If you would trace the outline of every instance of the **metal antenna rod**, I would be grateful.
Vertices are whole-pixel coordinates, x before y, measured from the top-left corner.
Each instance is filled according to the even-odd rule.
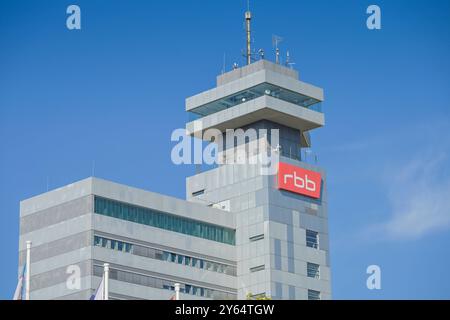
[[[276,49],[276,64],[280,64],[280,51],[278,46],[281,41],[284,39],[279,36],[275,35],[273,35],[272,38],[272,42]]]
[[[252,16],[250,11],[249,10],[245,12],[246,27],[247,41],[247,55],[246,53],[247,61],[247,65],[251,64],[251,20]]]

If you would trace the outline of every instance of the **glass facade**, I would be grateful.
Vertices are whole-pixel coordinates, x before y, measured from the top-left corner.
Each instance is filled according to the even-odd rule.
[[[97,246],[118,251],[129,253],[140,256],[184,265],[190,267],[216,272],[234,276],[236,276],[236,267],[234,266],[206,260],[172,252],[160,250],[158,249],[111,239],[95,235],[94,238],[94,246]]]
[[[206,223],[166,213],[147,208],[140,207],[108,199],[95,196],[94,207],[95,213],[119,219],[146,225],[171,231],[219,242],[232,245],[235,245],[235,230]]]
[[[166,279],[162,279],[157,277],[121,270],[114,268],[110,268],[109,277],[111,279],[154,288],[170,290],[174,291],[174,286],[175,280],[171,281]],[[226,300],[236,299],[236,294],[192,285],[190,284],[181,284],[180,292],[187,294],[208,298]],[[103,277],[103,266],[98,265],[94,265],[94,276]]]
[[[269,83],[263,83],[256,86],[212,102],[194,109],[190,111],[190,116],[189,120],[192,121],[200,118],[235,106],[239,104],[244,103],[259,97],[266,95],[291,103],[295,104],[301,107],[308,108],[318,112],[322,112],[321,108],[321,104],[319,100],[306,96],[296,92],[273,85]]]

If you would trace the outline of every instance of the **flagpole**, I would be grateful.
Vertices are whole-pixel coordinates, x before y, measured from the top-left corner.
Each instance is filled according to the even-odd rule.
[[[175,286],[175,300],[180,300],[180,285],[179,283],[175,283],[174,288]]]
[[[109,265],[108,263],[104,263],[104,300],[109,300]]]
[[[30,300],[30,272],[31,268],[30,267],[31,263],[30,254],[32,243],[31,241],[26,241],[26,270],[25,283],[26,287],[25,296],[25,300]]]

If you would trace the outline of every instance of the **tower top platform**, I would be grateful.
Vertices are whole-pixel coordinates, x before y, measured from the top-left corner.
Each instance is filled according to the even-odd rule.
[[[190,135],[199,136],[205,130],[214,128],[224,132],[228,129],[237,129],[261,120],[269,120],[305,132],[320,127],[324,125],[324,116],[321,110],[321,103],[324,99],[323,89],[301,81],[297,71],[281,65],[265,60],[260,60],[249,65],[239,68],[218,76],[216,87],[186,99],[186,111],[190,113],[190,121],[185,126]]]

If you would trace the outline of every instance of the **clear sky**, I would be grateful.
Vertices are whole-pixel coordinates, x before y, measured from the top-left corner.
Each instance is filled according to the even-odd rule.
[[[326,115],[326,126],[313,133],[313,149],[328,174],[330,233],[333,296],[337,299],[367,299],[450,298],[450,30],[450,1],[282,0],[251,3],[254,16],[254,48],[265,48],[267,58],[273,59],[272,34],[282,35],[281,52],[289,51],[302,80],[324,88],[326,97],[323,109]],[[243,14],[246,8],[245,0],[145,1],[102,1],[98,0],[46,1],[0,1],[0,240],[2,247],[0,270],[0,298],[11,299],[17,280],[17,256],[20,200],[90,176],[95,161],[95,176],[169,195],[184,198],[184,178],[196,170],[191,166],[174,166],[170,158],[172,130],[183,127],[188,118],[184,110],[184,98],[214,86],[216,75],[220,73],[225,52],[227,71],[235,61],[242,65],[241,51],[244,47]],[[371,4],[380,5],[382,12],[382,30],[371,31],[366,28],[366,8]],[[66,7],[74,3],[81,7],[82,30],[70,31],[66,28]],[[366,267],[372,264],[380,265],[382,273],[382,290],[366,289]]]

